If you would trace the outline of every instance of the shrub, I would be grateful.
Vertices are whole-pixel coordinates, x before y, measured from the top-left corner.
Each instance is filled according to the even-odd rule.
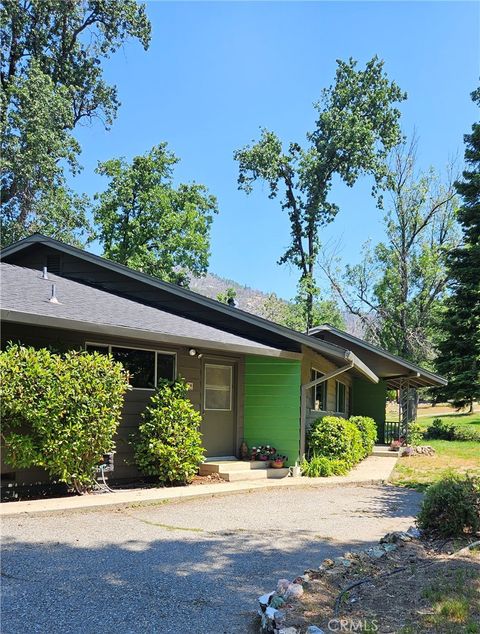
[[[312,423],[308,436],[308,442],[310,455],[315,456],[322,456],[339,459],[344,461],[351,467],[362,459],[364,450],[362,443],[362,437],[360,432],[354,423],[340,417],[329,416],[325,416],[317,419]]]
[[[408,444],[414,447],[421,445],[423,441],[425,432],[419,423],[411,423],[408,428]]]
[[[337,475],[343,475],[349,471],[349,465],[342,460],[330,458],[323,456],[314,456],[309,460],[302,461],[301,466],[302,474],[307,477],[327,477]]]
[[[151,399],[151,403],[142,415],[143,422],[139,428],[139,435],[133,442],[136,463],[140,471],[147,475],[156,476],[161,484],[182,484],[190,482],[197,471],[199,463],[203,460],[204,452],[201,443],[201,435],[200,431],[201,417],[187,397],[188,387],[184,380],[180,379],[173,383],[163,381]]]
[[[432,425],[428,427],[425,436],[426,438],[431,439],[453,440],[455,433],[455,424],[448,422],[444,422],[439,418],[435,418]]]
[[[11,345],[0,356],[1,412],[6,462],[15,468],[43,467],[53,479],[65,483],[80,493],[91,487],[95,480],[95,471],[104,453],[111,451],[114,447],[113,439],[120,421],[124,395],[128,387],[128,377],[121,365],[103,354],[71,351],[62,356],[43,349]]]
[[[419,527],[427,531],[446,537],[460,536],[466,531],[474,533],[480,529],[480,477],[462,477],[451,475],[432,485],[427,489],[417,521]]]
[[[480,442],[480,431],[472,428],[460,426],[455,426],[454,433],[454,440],[463,441],[475,441]]]
[[[371,454],[375,443],[377,439],[377,427],[375,422],[372,418],[364,416],[353,416],[348,419],[356,425],[361,434],[364,453],[363,458]]]

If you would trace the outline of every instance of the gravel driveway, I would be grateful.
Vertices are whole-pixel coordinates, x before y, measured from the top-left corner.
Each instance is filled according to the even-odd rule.
[[[295,577],[308,567],[318,566],[325,557],[372,544],[388,531],[405,529],[412,524],[421,497],[417,492],[386,486],[344,486],[328,488],[281,488],[135,508],[10,517],[3,520],[2,594],[2,634],[20,634],[24,632],[128,634],[236,634],[250,631],[256,607],[256,596],[273,588],[279,577]]]

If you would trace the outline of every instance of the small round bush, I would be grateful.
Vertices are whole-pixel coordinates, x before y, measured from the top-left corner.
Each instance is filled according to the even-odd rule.
[[[408,428],[408,444],[414,447],[420,446],[424,439],[424,430],[419,423],[411,423]]]
[[[345,475],[349,470],[349,465],[342,460],[330,458],[323,456],[314,456],[309,460],[304,460],[301,465],[302,474],[307,477],[328,477],[336,475]]]
[[[312,424],[308,436],[308,441],[309,451],[311,456],[323,456],[342,460],[350,466],[352,466],[361,460],[364,455],[364,451],[361,434],[355,424],[341,417],[326,416],[316,419]]]
[[[133,441],[136,463],[140,471],[146,475],[155,476],[162,485],[184,484],[191,481],[204,457],[200,431],[201,415],[194,408],[187,396],[188,386],[182,378],[173,383],[163,380],[152,397],[150,404],[142,414],[143,422],[139,427],[139,436]]]
[[[377,427],[374,419],[364,416],[352,416],[349,420],[356,425],[361,434],[364,453],[363,458],[371,454],[377,438]]]
[[[466,532],[475,533],[480,529],[480,477],[461,477],[452,475],[432,485],[427,489],[417,521],[418,526],[424,530],[445,537],[453,537],[460,536]]]

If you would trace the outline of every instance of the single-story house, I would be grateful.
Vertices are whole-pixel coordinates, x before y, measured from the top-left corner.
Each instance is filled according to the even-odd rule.
[[[418,385],[440,385],[444,379],[338,331],[327,327],[303,334],[243,311],[42,235],[35,234],[4,249],[1,253],[1,301],[2,345],[10,341],[62,350],[71,348],[109,352],[130,371],[132,390],[126,394],[123,416],[116,441],[115,476],[118,480],[139,475],[132,463],[132,453],[128,440],[140,422],[140,416],[160,378],[172,379],[181,375],[189,384],[191,402],[201,411],[203,440],[208,457],[237,456],[243,440],[249,445],[272,444],[293,464],[301,458],[305,448],[305,432],[312,419],[328,412],[343,416],[354,414],[374,415],[380,427],[384,419],[385,391],[395,374],[412,375]],[[42,481],[45,475],[38,470],[16,471],[2,462],[3,477],[18,484]]]

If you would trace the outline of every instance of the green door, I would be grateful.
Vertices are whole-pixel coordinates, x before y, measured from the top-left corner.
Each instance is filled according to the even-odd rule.
[[[207,360],[203,366],[203,385],[202,424],[203,442],[208,457],[235,456],[236,414],[236,402],[234,386],[235,370],[235,364],[223,361]]]

